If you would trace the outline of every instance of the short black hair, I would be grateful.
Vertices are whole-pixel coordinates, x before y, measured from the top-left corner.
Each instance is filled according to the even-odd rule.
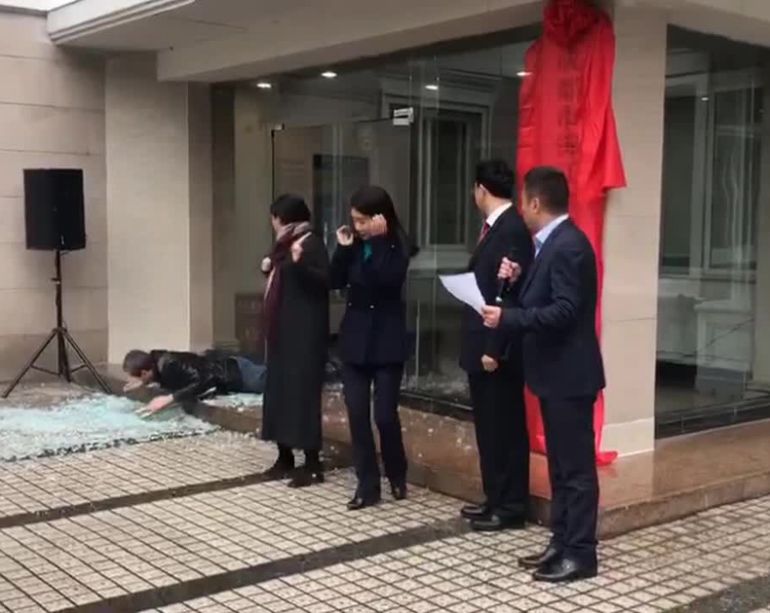
[[[529,198],[538,198],[546,210],[553,214],[560,215],[568,213],[569,205],[569,188],[568,181],[564,172],[558,168],[546,166],[534,167],[524,177],[524,190]]]
[[[282,194],[270,205],[270,214],[278,219],[284,225],[295,223],[309,222],[311,218],[310,210],[302,197],[291,194]]]
[[[152,357],[148,352],[140,350],[131,350],[126,355],[123,362],[123,370],[131,376],[136,377],[140,376],[143,371],[153,371],[155,367],[154,361]]]
[[[489,193],[498,198],[504,198],[509,199],[513,197],[514,189],[514,174],[510,166],[504,160],[498,159],[480,161],[476,167],[475,183],[485,188]]]

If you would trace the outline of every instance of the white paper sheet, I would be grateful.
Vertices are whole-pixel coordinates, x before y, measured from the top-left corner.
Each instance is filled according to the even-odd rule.
[[[482,314],[482,309],[486,304],[477,283],[474,273],[463,273],[465,274],[447,275],[440,275],[439,277],[442,283],[448,292],[457,299],[472,308],[480,314]]]

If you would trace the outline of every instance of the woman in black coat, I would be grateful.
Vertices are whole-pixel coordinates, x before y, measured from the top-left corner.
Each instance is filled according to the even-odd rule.
[[[347,508],[355,510],[376,504],[381,500],[380,476],[371,424],[371,391],[374,386],[374,418],[379,432],[385,473],[390,482],[392,495],[398,500],[405,498],[407,465],[398,410],[399,393],[407,352],[406,311],[403,295],[409,261],[416,251],[403,230],[390,197],[383,188],[369,186],[358,190],[351,199],[351,214],[354,230],[345,225],[337,231],[338,245],[331,263],[331,285],[333,289],[347,289],[347,307],[339,332],[339,356],[343,364],[343,385],[348,414],[358,486]]]
[[[271,205],[272,223],[277,236],[271,255],[262,262],[262,271],[269,275],[265,297],[265,319],[267,358],[267,373],[263,412],[262,438],[277,442],[279,455],[275,465],[266,472],[272,477],[292,476],[291,487],[302,487],[323,481],[323,469],[320,460],[322,439],[321,397],[326,364],[329,327],[328,276],[328,255],[323,240],[312,232],[309,209],[302,198],[284,194]],[[304,449],[305,465],[295,471],[293,449]]]

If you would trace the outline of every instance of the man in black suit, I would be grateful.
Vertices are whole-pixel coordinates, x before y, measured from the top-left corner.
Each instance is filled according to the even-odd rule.
[[[599,490],[594,449],[593,406],[599,392],[605,385],[603,365],[595,325],[598,282],[596,258],[588,239],[568,218],[569,189],[565,174],[554,168],[540,167],[532,170],[525,177],[522,199],[522,214],[535,239],[535,261],[524,279],[520,294],[521,307],[508,309],[487,306],[484,313],[485,325],[522,336],[525,380],[540,400],[544,423],[552,493],[551,510],[551,542],[543,553],[520,560],[522,566],[534,569],[535,580],[559,582],[592,577],[597,574],[596,533]],[[501,277],[517,279],[522,268],[506,258],[500,270]]]
[[[524,405],[520,342],[503,332],[486,328],[480,315],[469,306],[464,311],[460,365],[468,373],[485,501],[482,505],[466,505],[461,512],[475,530],[487,532],[524,527],[529,493],[529,448]],[[513,172],[503,160],[482,161],[477,167],[474,194],[475,201],[485,220],[478,243],[471,258],[468,269],[473,272],[486,303],[492,305],[500,300],[503,305],[513,307],[518,305],[519,284],[499,284],[498,271],[504,257],[514,258],[526,271],[533,258],[533,247],[531,235],[511,201],[514,185]]]

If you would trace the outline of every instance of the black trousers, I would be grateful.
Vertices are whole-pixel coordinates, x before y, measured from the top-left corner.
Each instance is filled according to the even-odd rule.
[[[506,518],[526,516],[529,496],[529,466],[530,452],[524,403],[524,385],[522,375],[508,363],[501,363],[500,368],[492,373],[482,372],[469,374],[469,384],[473,410],[482,484],[488,505],[500,516]]]
[[[595,565],[597,561],[596,551],[597,543],[596,539],[599,490],[596,463],[593,421],[593,409],[595,397],[572,399],[540,399],[545,432],[550,481],[552,490],[551,515],[552,544],[563,552],[565,556],[587,565]]]
[[[342,371],[343,387],[347,410],[353,450],[353,458],[358,482],[357,495],[364,497],[376,497],[380,495],[380,474],[371,422],[372,397],[371,392],[374,387],[374,420],[378,429],[383,462],[386,476],[394,484],[401,485],[406,483],[407,464],[398,409],[399,394],[404,365],[362,366],[345,364]]]

